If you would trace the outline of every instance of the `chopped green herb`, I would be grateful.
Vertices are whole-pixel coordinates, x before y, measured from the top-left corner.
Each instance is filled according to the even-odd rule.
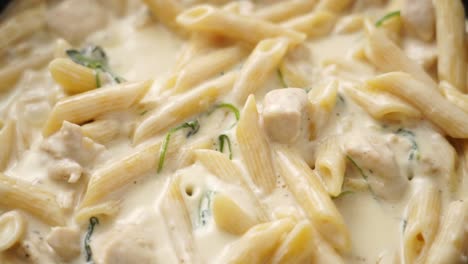
[[[416,141],[415,140],[415,134],[411,131],[403,128],[399,128],[395,133],[404,137],[408,139],[411,143],[411,151],[409,155],[409,160],[413,160],[416,156],[417,161],[418,160],[420,159],[420,154],[418,145]]]
[[[213,196],[216,192],[208,190],[210,191],[206,191],[202,198],[201,198],[199,206],[199,221],[198,225],[201,226],[205,226],[209,222],[211,215],[211,204]]]
[[[384,22],[394,17],[399,16],[400,16],[400,11],[398,10],[399,11],[394,11],[387,14],[381,18],[375,23],[376,27],[378,27],[382,26]]]
[[[99,224],[99,220],[98,218],[93,216],[89,220],[89,224],[87,232],[85,236],[84,243],[86,261],[89,263],[93,263],[92,256],[93,255],[92,252],[90,245],[91,239],[91,237],[94,231],[95,226]]]
[[[92,69],[96,71],[96,81],[97,87],[101,86],[99,75],[100,72],[104,72],[108,74],[116,83],[120,83],[124,81],[124,79],[114,74],[111,70],[108,64],[108,59],[106,54],[102,48],[98,46],[90,45],[79,51],[74,49],[66,50],[67,56],[76,63]]]
[[[280,69],[277,69],[277,74],[280,81],[283,87],[286,88],[288,87],[287,83],[286,83],[283,75]]]
[[[148,111],[149,110],[145,110],[140,113],[141,116],[145,115]]]
[[[406,229],[407,225],[407,221],[408,220],[404,219],[402,221],[402,232],[404,233]]]
[[[95,75],[96,87],[99,88],[101,87],[100,73],[101,71],[100,69],[96,69],[95,71]]]
[[[235,116],[236,120],[236,122],[230,127],[234,127],[239,120],[240,118],[240,111],[232,104],[226,103],[222,103],[217,105],[213,108],[214,109],[207,114],[210,114],[216,110],[220,108],[225,108],[233,112]]]
[[[229,150],[229,159],[232,159],[232,150],[230,138],[226,135],[225,134],[221,134],[218,138],[219,144],[219,150],[222,154],[223,153],[224,147],[224,142],[227,141],[227,143]]]
[[[360,166],[349,156],[347,156],[347,158],[358,170],[363,178],[367,181],[368,177],[364,172]]]
[[[170,140],[172,134],[182,129],[188,128],[190,129],[186,136],[187,138],[195,134],[199,131],[200,126],[198,120],[193,120],[195,121],[191,121],[184,123],[181,125],[171,129],[166,135],[161,147],[160,152],[159,162],[157,171],[158,173],[162,171],[164,164],[166,154]]]

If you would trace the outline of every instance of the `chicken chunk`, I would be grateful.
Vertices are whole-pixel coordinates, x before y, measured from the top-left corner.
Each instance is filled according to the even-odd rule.
[[[411,32],[419,38],[425,41],[430,41],[434,38],[435,32],[435,14],[433,5],[431,0],[420,0],[416,1],[412,0],[404,0],[402,8],[401,13],[402,18],[405,25]]]
[[[48,11],[46,15],[46,21],[49,28],[60,36],[68,41],[76,43],[95,31],[105,26],[108,20],[107,12],[96,0],[66,0],[59,3]]]
[[[46,240],[49,245],[63,260],[67,261],[71,260],[76,257],[80,254],[80,234],[79,229],[70,227],[53,227]]]
[[[305,117],[304,110],[307,103],[307,94],[303,89],[295,88],[287,88],[285,89],[280,89],[271,91],[265,96],[262,116],[263,116],[264,127],[269,137],[273,140],[280,143],[291,143],[295,142],[301,133]]]

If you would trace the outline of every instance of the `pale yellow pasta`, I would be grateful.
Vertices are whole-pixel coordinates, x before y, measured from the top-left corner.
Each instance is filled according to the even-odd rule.
[[[319,10],[325,10],[335,12],[339,12],[343,11],[349,7],[354,1],[352,0],[320,0],[320,1],[318,4],[316,9]]]
[[[160,154],[161,142],[154,143],[150,143],[136,150],[131,154],[113,162],[98,170],[91,176],[85,195],[80,204],[80,208],[83,208],[94,205],[110,194],[126,186],[133,181],[148,172],[156,169],[157,162]],[[174,136],[171,141],[166,154],[166,158],[169,158],[174,151],[178,149],[183,142],[182,137]]]
[[[308,98],[312,105],[316,108],[320,108],[328,112],[332,111],[335,106],[337,98],[338,88],[338,82],[334,80],[324,85],[320,85],[310,90],[308,94]]]
[[[255,16],[260,18],[274,22],[278,22],[283,21],[296,16],[302,14],[309,12],[316,4],[316,0],[287,0],[285,1],[279,1],[275,3],[261,9],[255,12]]]
[[[372,90],[365,86],[361,87],[353,86],[349,86],[346,90],[350,97],[375,119],[386,121],[402,121],[410,119],[417,119],[421,117],[421,112],[411,105],[390,93]]]
[[[165,130],[182,122],[190,117],[206,111],[215,103],[219,96],[227,92],[231,89],[238,72],[233,71],[223,75],[209,82],[203,84],[179,96],[175,100],[171,100],[167,103],[145,115],[146,116],[136,128],[133,139],[135,143],[138,143],[157,133]]]
[[[335,197],[339,195],[341,191],[342,186],[346,168],[346,159],[345,155],[342,150],[339,137],[329,137],[321,142],[317,150],[316,155],[315,168],[320,176],[327,190],[330,195]]]
[[[271,73],[275,70],[286,53],[288,46],[288,41],[284,38],[276,38],[274,39],[267,39],[258,43],[256,47],[246,61],[242,66],[239,76],[236,81],[233,88],[234,100],[240,104],[244,103],[248,96],[253,93],[264,84]]]
[[[189,62],[168,81],[168,88],[177,93],[184,92],[206,80],[211,78],[216,75],[222,74],[241,60],[244,56],[246,52],[242,47],[238,46],[229,47],[218,49],[205,55],[198,56]]]
[[[316,253],[315,254],[314,263],[324,263],[343,264],[345,263],[342,258],[330,244],[323,237],[316,229],[314,225],[312,236],[312,243]]]
[[[330,12],[326,11],[317,11],[302,16],[296,17],[282,23],[281,24],[283,27],[297,31],[306,34],[308,37],[313,38],[324,36],[331,32],[335,24],[336,19],[336,15]]]
[[[179,0],[142,0],[148,7],[151,12],[160,22],[169,27],[179,32],[184,32],[177,23],[176,20],[177,15],[181,13],[184,8],[182,4]]]
[[[285,59],[283,59],[279,66],[278,73],[280,74],[284,81],[287,86],[294,87],[307,87],[310,85],[310,81],[304,72],[299,69],[301,68],[296,65],[296,64],[289,60]]]
[[[246,181],[243,177],[241,170],[230,160],[223,154],[219,152],[212,150],[196,150],[194,152],[196,159],[202,163],[210,172],[222,180],[228,183],[240,186],[241,187],[248,192],[248,196],[249,195],[254,204],[255,212],[257,217],[257,221],[263,222],[268,219],[265,208],[259,201],[255,193],[255,191]]]
[[[223,258],[221,258],[223,263],[235,264],[252,263],[265,263],[269,259],[281,242],[282,237],[292,229],[295,223],[291,219],[285,218],[282,219],[257,225],[253,227],[238,240],[226,249]]]
[[[285,264],[308,263],[312,263],[312,261],[316,252],[312,241],[314,233],[312,224],[307,220],[303,220],[296,224],[292,231],[287,235],[275,253],[272,257],[270,261],[273,264]]]
[[[0,26],[0,53],[4,52],[8,46],[14,44],[23,38],[27,37],[39,30],[45,25],[44,14],[45,9],[41,6],[37,7],[26,10],[20,13],[4,22]]]
[[[266,138],[265,134],[260,125],[259,113],[258,113],[255,99],[253,95],[250,95],[246,102],[236,129],[236,134],[243,160],[244,161],[250,176],[253,182],[263,195],[269,195],[276,187],[276,176],[273,164],[270,146]]]
[[[52,193],[36,186],[4,175],[0,173],[0,207],[12,209],[20,209],[37,217],[46,223],[54,226],[66,224],[63,211],[57,202],[55,195]]]
[[[448,263],[463,263],[462,256],[468,244],[468,231],[466,227],[468,220],[468,202],[459,200],[451,202],[448,206],[448,208],[443,217],[436,237],[430,249],[425,263],[429,264]]]
[[[212,148],[215,143],[214,144],[215,141],[212,136],[207,136],[205,137],[204,137],[187,144],[180,149],[180,154],[178,155],[177,162],[177,166],[180,168],[186,167],[193,164],[197,159],[196,155],[196,151],[201,150],[207,150]]]
[[[424,263],[430,248],[438,229],[441,203],[441,199],[439,191],[433,185],[423,185],[421,189],[410,199],[410,203],[408,205],[403,234],[403,246],[404,258],[406,263]]]
[[[336,249],[342,252],[350,251],[350,237],[343,218],[338,211],[317,175],[313,172],[300,155],[286,146],[275,145],[276,160],[282,176],[296,199],[312,222],[327,241]]]
[[[387,37],[383,31],[376,28],[368,23],[367,26],[367,44],[365,48],[365,53],[368,59],[379,69],[385,72],[400,71],[410,74],[415,78],[425,83],[430,89],[435,89],[437,85],[431,77],[426,73],[422,67],[412,60],[395,44]]]
[[[449,82],[462,92],[466,92],[467,65],[465,39],[465,16],[462,1],[454,0],[455,1],[439,0],[434,0],[433,3],[436,16],[436,27],[437,49],[438,53],[437,66],[439,80]]]
[[[49,70],[51,74],[53,79],[63,88],[66,93],[71,94],[75,94],[85,92],[97,88],[99,80],[98,72],[84,66],[78,64],[69,59],[63,58],[55,58],[49,65]]]
[[[468,113],[455,106],[445,98],[435,89],[428,89],[426,84],[414,78],[408,74],[400,72],[394,72],[377,76],[367,82],[372,88],[385,90],[407,101],[420,110],[423,115],[429,120],[440,127],[446,133],[452,137],[457,138],[468,138]]]
[[[466,112],[468,112],[468,95],[465,94],[460,91],[452,85],[449,83],[445,81],[441,81],[439,84],[439,88],[444,96],[446,97],[448,101],[449,101]]]
[[[110,200],[87,207],[85,207],[81,209],[77,212],[75,213],[74,218],[75,221],[80,224],[82,223],[86,223],[92,217],[98,217],[102,219],[103,216],[107,217],[111,217],[116,215],[119,212],[120,208],[120,201],[114,200]]]
[[[58,130],[61,126],[63,121],[67,121],[72,123],[79,124],[90,120],[98,116],[109,112],[126,109],[136,103],[146,94],[153,81],[146,81],[144,82],[130,82],[103,88],[86,92],[65,98],[57,102],[49,116],[43,131],[43,136],[49,136]]]
[[[67,58],[68,56],[66,53],[67,50],[72,49],[72,48],[71,44],[64,39],[60,38],[56,40],[54,44],[54,52],[53,57],[56,58]]]
[[[362,29],[364,25],[364,20],[363,16],[359,15],[347,15],[349,16],[344,16],[336,23],[335,32],[341,34],[345,34],[352,33],[358,31]]]
[[[0,80],[2,80],[0,83],[0,92],[5,91],[12,88],[24,72],[29,69],[35,69],[39,68],[47,63],[52,57],[52,51],[46,51],[41,53],[30,56],[24,59],[19,62],[14,63],[0,69]]]
[[[16,121],[12,120],[8,120],[4,126],[0,128],[0,144],[1,148],[0,155],[0,172],[5,170],[7,167],[11,159],[12,155],[13,147],[15,139]]]
[[[7,250],[13,246],[22,239],[26,230],[26,223],[23,216],[17,211],[10,211],[0,215],[0,252]]]
[[[254,225],[259,224],[259,222],[242,209],[239,205],[226,195],[220,193],[216,193],[212,199],[212,210],[213,218],[217,226],[223,230],[229,233],[236,235],[241,235],[243,234]]]
[[[101,144],[105,144],[113,140],[119,135],[120,131],[120,126],[118,121],[108,119],[110,120],[97,120],[90,123],[84,124],[86,125],[81,126],[81,130],[84,136],[91,138],[94,141]]]
[[[264,39],[282,36],[288,38],[291,44],[298,44],[305,40],[305,35],[301,33],[281,27],[278,25],[256,18],[239,15],[223,10],[221,10],[209,5],[199,5],[182,12],[177,18],[177,22],[188,29],[199,32],[210,32],[215,33],[255,44]]]
[[[200,263],[197,261],[198,257],[196,254],[194,240],[192,232],[193,228],[187,208],[181,193],[182,191],[180,185],[180,177],[176,175],[171,181],[164,195],[161,208],[165,222],[169,229],[171,239],[179,260],[184,263]]]

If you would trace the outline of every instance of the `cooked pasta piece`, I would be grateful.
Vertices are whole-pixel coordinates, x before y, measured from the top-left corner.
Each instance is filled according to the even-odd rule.
[[[401,16],[405,27],[408,31],[412,33],[421,39],[426,41],[430,41],[434,38],[435,32],[435,12],[432,0],[422,0],[418,1],[404,0],[401,9]]]
[[[140,124],[136,127],[133,139],[134,143],[138,143],[159,132],[167,129],[170,127],[182,122],[192,116],[196,115],[205,111],[215,103],[218,98],[218,96],[227,92],[231,89],[238,72],[233,71],[223,75],[214,80],[200,85],[199,87],[195,88],[171,101],[150,113],[146,114],[146,118],[142,120]]]
[[[361,87],[352,86],[348,86],[346,91],[357,104],[358,104],[375,119],[386,121],[404,121],[410,119],[417,119],[421,117],[421,112],[411,105],[390,93],[372,90],[365,86]]]
[[[26,58],[21,61],[7,66],[0,69],[0,80],[2,80],[0,83],[0,92],[13,88],[14,85],[24,72],[29,69],[35,69],[39,68],[47,63],[52,57],[52,51],[46,51]]]
[[[306,34],[308,37],[313,38],[324,36],[331,32],[335,24],[336,19],[336,15],[330,12],[326,11],[317,11],[312,13],[297,17],[294,18],[280,24],[284,27]]]
[[[430,249],[425,263],[429,264],[444,263],[463,263],[462,256],[468,244],[468,231],[466,227],[468,220],[468,201],[454,201],[450,203],[442,219],[439,230],[433,243]]]
[[[232,199],[225,195],[216,192],[212,200],[212,211],[213,217],[217,226],[223,230],[229,233],[237,235],[242,235],[253,226],[259,223],[246,212],[237,204]]]
[[[169,27],[179,32],[183,33],[183,29],[178,25],[176,21],[176,17],[183,11],[183,7],[182,3],[178,0],[142,0],[148,7],[151,12],[160,22]]]
[[[312,224],[307,220],[303,220],[297,224],[293,229],[284,239],[281,244],[272,257],[270,261],[273,264],[284,264],[307,263],[311,263],[316,253],[313,243],[313,237],[314,233]]]
[[[334,80],[324,85],[320,85],[314,88],[309,91],[308,96],[309,100],[316,110],[318,108],[325,110],[327,112],[331,112],[336,104],[338,89],[338,82]]]
[[[255,12],[255,16],[260,18],[274,22],[278,22],[283,21],[301,14],[307,13],[315,6],[316,2],[315,0],[289,0],[285,1],[281,1],[263,8]]]
[[[338,196],[342,192],[342,188],[346,167],[346,159],[345,155],[342,150],[340,143],[340,138],[331,136],[332,137],[327,138],[321,142],[317,150],[316,155],[315,167],[323,182],[329,194],[334,197]]]
[[[8,120],[4,126],[0,128],[0,144],[2,150],[0,152],[0,172],[5,170],[7,167],[11,159],[12,155],[13,147],[15,140],[16,121],[12,120]]]
[[[336,13],[341,12],[348,8],[354,1],[352,0],[320,0],[320,2],[318,4],[316,9],[319,10],[324,10],[331,11]]]
[[[468,112],[468,95],[463,93],[449,83],[445,81],[441,81],[439,84],[439,87],[442,92],[442,93],[447,99],[449,101],[455,105],[462,109],[466,112]]]
[[[37,217],[48,224],[53,225],[61,225],[65,224],[65,220],[63,211],[58,204],[55,195],[29,183],[23,182],[4,175],[0,173],[0,207],[12,209],[20,209]]]
[[[223,263],[237,264],[246,263],[266,263],[273,254],[278,246],[280,245],[282,237],[294,227],[294,221],[287,218],[277,220],[257,225],[253,227],[238,240],[231,245],[224,253],[224,256],[221,258]]]
[[[184,92],[206,80],[216,75],[222,74],[243,58],[245,54],[245,50],[240,46],[229,47],[220,49],[210,52],[206,55],[202,55],[195,58],[189,62],[169,80],[168,85],[175,93],[179,93]]]
[[[286,53],[288,47],[288,43],[287,39],[281,38],[276,38],[274,39],[266,39],[259,42],[247,60],[242,66],[239,76],[236,81],[233,88],[234,100],[240,104],[244,103],[248,96],[252,94],[266,82],[269,75],[275,70]]]
[[[63,88],[66,93],[71,94],[75,94],[84,92],[95,89],[99,83],[98,79],[99,77],[98,72],[91,69],[78,64],[69,59],[63,58],[55,58],[49,65],[49,70],[51,74],[53,79]]]
[[[259,19],[235,14],[228,11],[218,9],[209,5],[199,5],[182,12],[177,18],[177,22],[190,30],[193,30],[199,32],[210,32],[249,42],[255,44],[262,40],[267,38],[282,37],[288,38],[291,44],[298,44],[305,40],[305,35],[292,30],[287,29],[266,21]]]
[[[429,253],[430,248],[438,229],[441,201],[440,193],[434,186],[430,185],[429,186],[423,185],[421,189],[410,199],[407,210],[406,225],[403,234],[403,246],[404,258],[406,263],[425,263],[425,259]]]
[[[66,51],[73,48],[71,44],[64,39],[60,38],[56,40],[54,44],[54,48],[53,57],[56,58],[68,58],[68,56],[66,53]]]
[[[249,193],[248,194],[253,202],[257,219],[255,221],[263,222],[269,219],[268,218],[264,205],[260,204],[259,200],[256,196],[255,191],[245,180],[240,169],[230,160],[223,154],[217,151],[211,150],[196,150],[194,152],[196,159],[200,161],[210,172],[222,180],[228,183],[240,186]]]
[[[367,57],[376,67],[385,72],[400,71],[410,74],[417,79],[423,82],[430,87],[435,89],[437,85],[431,77],[426,73],[422,67],[412,60],[395,44],[386,36],[384,32],[367,23],[367,44],[365,49],[365,53]]]
[[[146,94],[152,83],[151,81],[147,81],[143,82],[131,82],[90,91],[76,95],[64,98],[57,103],[50,114],[45,126],[43,129],[43,135],[48,136],[57,131],[61,126],[63,121],[68,121],[72,123],[79,124],[89,121],[98,116],[106,113],[118,110],[126,109],[136,103]]]
[[[215,141],[212,136],[206,136],[187,144],[181,148],[180,153],[178,156],[177,165],[180,168],[186,167],[193,164],[197,160],[196,153],[199,150],[205,150],[212,149],[213,146]]]
[[[110,217],[114,216],[119,212],[120,208],[120,201],[114,200],[110,200],[87,207],[85,207],[79,210],[79,211],[75,213],[74,218],[75,221],[80,224],[85,223],[92,217],[97,217],[101,218],[103,216]]]
[[[261,127],[255,99],[252,94],[247,100],[236,128],[236,134],[242,156],[250,176],[253,182],[262,193],[262,195],[269,195],[276,187],[276,178],[269,144]]]
[[[180,177],[176,175],[171,181],[164,195],[161,208],[165,222],[169,229],[171,239],[177,255],[179,259],[179,262],[186,263],[199,263],[197,260],[198,258],[195,251],[195,245],[192,232],[193,228],[187,208],[181,193],[180,181]]]
[[[22,239],[26,230],[26,223],[23,216],[17,211],[10,211],[0,215],[0,253],[10,248]]]
[[[338,211],[335,205],[330,198],[329,195],[316,175],[302,158],[294,151],[283,145],[276,145],[275,150],[277,163],[283,177],[289,188],[298,202],[304,210],[309,218],[319,231],[334,248],[342,252],[346,252],[350,250],[350,237],[343,218]]]
[[[438,126],[450,136],[456,138],[468,138],[468,113],[457,107],[452,104],[435,89],[428,89],[425,83],[415,79],[409,74],[397,72],[380,75],[372,79],[367,82],[372,88],[385,90],[400,97],[419,109],[424,116]]]
[[[35,32],[40,30],[45,25],[44,14],[45,10],[43,6],[39,6],[34,8],[28,9],[18,14],[4,22],[0,26],[0,53],[3,53],[7,47],[14,44],[23,38],[31,35]]]
[[[350,15],[346,16],[343,16],[337,23],[335,28],[335,32],[340,34],[344,34],[353,33],[362,29],[364,25],[364,19],[362,15]]]
[[[438,57],[438,63],[437,67],[439,80],[449,82],[462,92],[466,92],[467,66],[465,36],[465,16],[462,1],[433,0],[436,17],[436,30]]]
[[[86,125],[81,126],[81,130],[84,136],[91,138],[92,140],[101,144],[105,144],[113,140],[119,135],[120,131],[120,126],[118,121],[114,120],[107,120],[97,120],[90,123],[84,124]]]

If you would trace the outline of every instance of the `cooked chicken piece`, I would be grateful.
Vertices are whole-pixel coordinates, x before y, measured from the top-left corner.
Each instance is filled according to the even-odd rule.
[[[107,12],[96,0],[66,0],[59,3],[54,7],[48,10],[46,17],[47,24],[50,29],[68,41],[75,43],[82,40],[90,34],[105,26],[107,24],[108,18]]]
[[[263,115],[264,127],[270,138],[275,141],[281,143],[294,143],[301,133],[303,126],[305,114],[304,113],[304,109],[307,103],[307,94],[303,89],[295,88],[287,88],[285,89],[280,89],[271,91],[265,96],[264,101]]]
[[[52,247],[56,254],[60,256],[64,261],[69,261],[76,257],[80,254],[81,242],[80,233],[78,228],[68,227],[53,227],[46,240],[50,247]]]
[[[394,154],[387,145],[384,138],[373,136],[356,136],[355,140],[346,141],[344,148],[346,153],[359,167],[369,185],[372,192],[376,195],[385,199],[396,200],[402,197],[408,186],[408,181],[402,175],[399,167],[396,161]]]
[[[74,183],[78,181],[80,177],[83,172],[83,168],[76,162],[72,160],[68,159],[62,159],[57,161],[54,165],[49,167],[48,172],[50,177],[55,180],[65,180],[69,182],[70,183]]]
[[[434,38],[435,32],[435,14],[433,5],[431,0],[420,0],[416,1],[412,0],[404,0],[401,12],[401,16],[406,27],[415,35],[419,38],[425,41],[430,41]]]

